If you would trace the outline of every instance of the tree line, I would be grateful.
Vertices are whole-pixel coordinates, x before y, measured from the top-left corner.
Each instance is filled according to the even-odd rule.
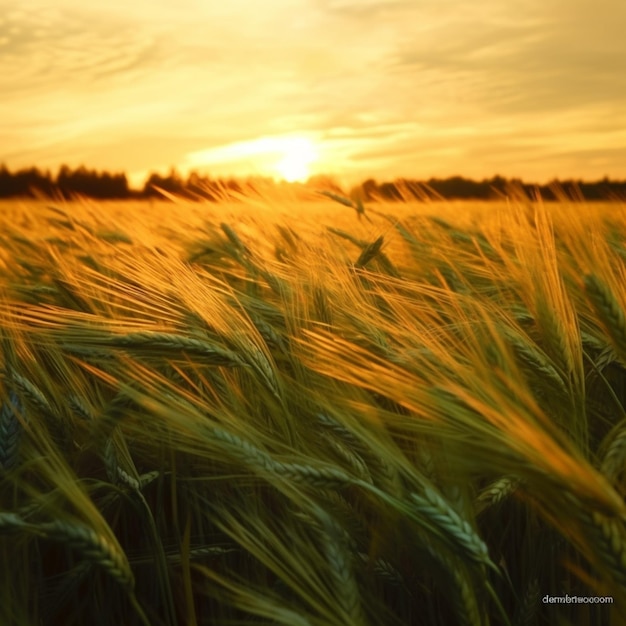
[[[167,175],[149,173],[141,189],[131,189],[124,172],[113,173],[89,169],[82,165],[73,170],[68,165],[62,165],[56,174],[33,167],[11,172],[3,163],[0,167],[0,198],[37,197],[71,199],[82,196],[98,199],[139,199],[162,198],[168,194],[194,200],[216,201],[232,192],[242,192],[247,185],[254,186],[254,181],[243,181],[232,178],[218,179],[192,171],[184,178],[173,167]],[[546,200],[626,200],[626,181],[611,180],[607,177],[594,182],[570,179],[561,181],[557,180],[542,185],[496,176],[478,181],[458,176],[445,178],[431,178],[427,180],[407,179],[379,182],[371,178],[351,188],[347,194],[365,201],[428,201],[440,199],[479,200],[491,200],[518,194],[531,198],[539,196]],[[346,194],[330,176],[314,176],[303,186],[316,190],[329,190]],[[265,188],[284,183],[275,183],[270,179],[261,179]]]
[[[593,182],[573,179],[561,180],[556,179],[546,184],[527,183],[518,178],[507,179],[501,176],[496,176],[478,181],[458,176],[453,176],[445,179],[433,178],[425,180],[398,179],[392,182],[378,183],[372,179],[367,180],[357,187],[357,192],[362,200],[369,201],[380,199],[387,201],[442,200],[494,200],[513,196],[529,198],[540,197],[546,201],[569,200],[589,201],[626,200],[626,180],[620,181],[611,180],[607,177]]]
[[[113,173],[89,169],[82,165],[73,170],[68,165],[62,165],[55,176],[48,170],[43,171],[36,167],[25,168],[12,172],[3,163],[0,167],[0,198],[21,197],[41,197],[71,199],[81,196],[97,199],[140,199],[163,197],[162,191],[171,194],[196,199],[218,200],[225,190],[241,191],[241,185],[234,179],[214,179],[191,172],[186,179],[179,175],[173,167],[165,177],[155,172],[149,175],[141,189],[131,189],[126,174],[122,172]]]

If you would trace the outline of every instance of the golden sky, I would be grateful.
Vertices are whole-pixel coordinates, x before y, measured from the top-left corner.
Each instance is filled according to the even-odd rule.
[[[137,185],[150,170],[165,173],[172,164],[184,173],[193,168],[217,176],[232,174],[297,178],[320,173],[335,174],[342,180],[443,177],[456,174],[479,178],[499,174],[542,183],[554,177],[626,178],[626,3],[622,0],[266,0],[256,3],[247,0],[109,0],[99,3],[76,0],[0,0],[0,161],[12,168],[34,165],[55,170],[62,163],[126,172]]]

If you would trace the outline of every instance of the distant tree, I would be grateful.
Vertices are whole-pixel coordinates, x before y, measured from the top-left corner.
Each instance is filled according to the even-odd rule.
[[[161,189],[171,194],[185,196],[185,187],[184,182],[174,167],[171,167],[168,175],[164,177],[156,173],[151,173],[144,185],[143,194],[146,197],[160,197],[163,195],[158,191]]]
[[[99,172],[87,169],[84,165],[79,166],[76,170],[72,171],[67,165],[61,165],[56,180],[56,185],[63,197],[69,198],[76,194],[84,195],[98,199],[121,199],[130,197],[130,192],[126,175],[122,173]]]
[[[0,197],[9,197],[13,195],[12,180],[12,176],[4,163],[0,164]]]
[[[32,197],[42,195],[50,197],[58,196],[69,199],[78,194],[99,199],[148,198],[161,196],[159,189],[171,194],[195,200],[219,200],[225,197],[236,198],[235,192],[270,189],[275,183],[270,179],[240,181],[234,178],[216,179],[191,171],[185,181],[172,166],[168,175],[150,174],[141,190],[131,190],[125,173],[98,172],[81,165],[73,171],[66,163],[60,166],[55,178],[48,169],[45,173],[34,167],[11,172],[3,162],[0,166],[0,197]],[[499,175],[479,181],[453,176],[445,179],[431,178],[427,181],[401,178],[391,182],[378,183],[370,178],[355,186],[348,192],[351,198],[369,202],[377,200],[430,200],[434,198],[455,199],[490,199],[505,196],[523,196],[533,199],[539,197],[546,201],[563,200],[577,201],[588,200],[626,200],[626,180],[618,181],[605,176],[597,181],[587,182],[579,179],[553,180],[544,185],[523,182],[520,178],[507,179]],[[320,175],[309,178],[304,187],[346,195],[332,177]]]
[[[19,170],[14,173],[10,172],[4,163],[0,167],[0,197],[10,197],[14,196],[33,197],[38,194],[43,194],[48,196],[52,195],[54,186],[49,174],[49,172],[43,173],[37,168],[33,167]]]

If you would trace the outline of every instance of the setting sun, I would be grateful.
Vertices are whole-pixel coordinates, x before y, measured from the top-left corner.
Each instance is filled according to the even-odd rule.
[[[304,138],[296,138],[284,141],[283,153],[283,157],[276,165],[276,170],[281,177],[288,182],[304,182],[310,175],[310,166],[317,158],[315,150],[311,141]]]
[[[243,175],[247,174],[269,176],[282,179],[288,182],[304,182],[310,177],[313,164],[319,160],[319,150],[313,139],[299,135],[281,135],[260,137],[247,141],[238,142],[195,152],[189,153],[183,163],[184,169],[207,168],[219,173],[221,168],[228,170],[236,170]]]

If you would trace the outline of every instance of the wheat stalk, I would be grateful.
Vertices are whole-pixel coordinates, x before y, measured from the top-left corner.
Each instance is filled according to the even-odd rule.
[[[525,341],[515,333],[508,332],[507,337],[519,359],[523,361],[535,375],[539,375],[547,381],[551,382],[566,398],[569,393],[566,383],[548,357],[537,347]]]
[[[577,515],[584,525],[591,540],[591,549],[594,555],[609,573],[611,581],[621,588],[626,590],[626,527],[623,521],[602,514],[596,511],[587,511],[581,504],[577,509]]]
[[[206,546],[191,548],[189,550],[188,557],[193,560],[200,560],[209,557],[215,557],[233,553],[237,553],[241,552],[240,548],[234,545],[229,547],[214,545],[216,546]],[[130,554],[128,557],[129,564],[135,566],[152,564],[157,561],[158,556],[154,554],[150,554],[147,556],[134,557]],[[180,564],[183,558],[182,554],[177,551],[169,551],[165,553],[165,558],[168,563],[176,564]]]
[[[371,567],[373,573],[393,586],[400,588],[408,589],[405,579],[402,575],[388,560],[380,558],[374,559],[373,562],[369,555],[361,552],[357,555],[364,565]]]
[[[124,553],[104,537],[89,527],[75,522],[70,523],[60,520],[38,525],[37,529],[43,532],[48,539],[62,543],[78,551],[89,560],[103,569],[114,579],[127,590],[132,591],[134,586],[134,577]]]
[[[613,484],[626,467],[626,420],[623,420],[618,426],[602,460],[601,467],[602,472]]]
[[[319,507],[315,506],[314,515],[320,523],[321,530],[323,534],[323,551],[330,569],[333,591],[339,605],[348,623],[357,626],[365,623],[361,605],[361,597],[357,582],[354,576],[351,556],[347,548],[344,529],[329,515]]]
[[[10,380],[21,390],[24,397],[32,402],[34,406],[48,414],[54,414],[51,407],[45,396],[36,385],[16,371],[12,370],[9,375]]]
[[[449,503],[432,488],[427,485],[424,490],[424,496],[412,492],[408,497],[416,506],[417,512],[434,525],[436,532],[440,533],[447,543],[456,549],[460,549],[471,561],[483,564],[491,564],[487,546],[474,530],[469,523],[460,516]]]
[[[114,484],[120,483],[138,492],[141,487],[140,481],[129,474],[119,463],[114,441],[110,436],[105,443],[103,456],[105,464],[105,468],[110,481]]]
[[[151,483],[158,478],[161,472],[157,470],[154,470],[149,472],[139,475],[139,485],[140,489],[142,489]]]
[[[343,487],[360,482],[355,478],[350,476],[343,471],[332,466],[318,464],[314,465],[282,462],[275,460],[272,456],[239,437],[218,428],[214,428],[210,431],[214,438],[228,444],[238,458],[247,464],[258,468],[273,477],[278,477],[301,484],[319,488],[334,488]]]
[[[88,361],[92,361],[96,363],[107,362],[113,362],[118,359],[118,355],[111,351],[99,350],[87,345],[79,345],[68,343],[64,343],[60,346],[67,352],[80,357]]]
[[[111,345],[138,350],[145,349],[149,350],[160,349],[167,351],[181,351],[193,355],[207,357],[211,364],[223,366],[243,366],[244,362],[239,356],[233,352],[207,342],[174,334],[150,332],[134,333],[112,338],[107,342]]]
[[[20,402],[18,396],[11,390],[8,400],[4,403],[0,409],[0,469],[8,470],[14,467],[17,463],[19,452],[19,448],[22,432],[22,427],[16,416],[16,411],[20,411]]]
[[[452,598],[459,622],[465,626],[482,626],[484,622],[478,602],[471,575],[467,567],[455,557],[451,557],[437,550],[429,544],[423,544],[425,551],[433,560],[452,580],[454,587]],[[489,585],[486,580],[484,584]]]
[[[381,473],[384,483],[393,483],[395,474],[391,467],[382,456],[376,454],[346,426],[335,419],[323,413],[317,413],[316,418],[323,426],[331,431],[344,442],[350,453],[356,455],[357,459],[361,459],[367,469],[368,475],[373,478],[377,476],[372,474],[374,469],[378,470],[376,474]]]
[[[87,559],[103,568],[107,572],[125,588],[132,592],[134,585],[134,578],[124,553],[104,537],[85,525],[58,520],[52,522],[36,524],[27,522],[17,514],[9,512],[0,512],[0,532],[4,533],[21,531],[25,530],[37,534],[41,534],[48,539],[65,544],[83,554]]]
[[[226,223],[221,223],[220,227],[226,235],[230,242],[238,253],[242,253],[246,255],[250,255],[250,251],[248,247],[244,245],[237,233]]]
[[[282,395],[281,390],[276,373],[266,355],[251,342],[247,347],[248,349],[249,363],[256,371],[259,375],[260,379],[264,382],[265,386],[280,403],[282,400]]]
[[[360,479],[373,484],[373,481],[366,464],[357,454],[330,436],[326,435],[325,439],[338,456],[349,464],[356,474]]]
[[[333,314],[328,297],[324,290],[317,286],[313,288],[312,298],[313,302],[313,308],[317,317],[322,324],[329,328],[332,326],[333,320]]]
[[[514,492],[520,484],[519,478],[511,476],[505,476],[492,483],[482,491],[478,497],[478,502],[487,505],[493,505],[498,504]]]
[[[208,342],[171,333],[151,332],[138,332],[124,335],[112,336],[94,340],[86,338],[82,345],[75,345],[67,343],[62,344],[63,348],[69,351],[80,353],[89,349],[85,344],[93,342],[97,345],[104,345],[151,354],[162,350],[165,354],[180,352],[206,358],[211,365],[230,367],[246,365],[240,356],[233,352]]]
[[[540,593],[539,582],[537,578],[533,578],[528,584],[526,591],[516,612],[516,617],[514,622],[514,626],[534,626],[537,622],[537,615],[540,605]]]
[[[26,521],[16,513],[10,512],[0,512],[0,534],[4,534],[21,531],[25,529],[30,529],[34,528],[34,525]]]
[[[476,596],[474,589],[470,582],[470,578],[463,567],[453,567],[452,570],[453,577],[457,587],[457,616],[461,622],[468,626],[483,626],[484,620]]]
[[[626,366],[626,321],[623,309],[614,296],[610,289],[600,278],[593,274],[589,274],[584,278],[585,289],[595,311],[622,361]]]
[[[357,198],[353,200],[344,196],[331,191],[323,190],[318,192],[318,193],[331,199],[345,206],[355,209],[359,221],[363,215],[370,222],[372,221],[365,212],[365,208],[361,199]]]
[[[566,328],[563,321],[557,313],[552,302],[547,298],[542,295],[537,297],[536,308],[537,324],[542,333],[542,338],[546,343],[548,354],[556,359],[557,363],[567,375],[574,371],[574,362],[570,345],[568,341]]]
[[[341,238],[351,242],[354,245],[358,247],[362,250],[368,246],[368,244],[366,241],[359,239],[348,233],[344,231],[334,227],[327,227],[327,230],[333,234]]]
[[[367,245],[362,251],[355,263],[355,268],[363,268],[380,253],[381,248],[384,242],[384,237],[380,236],[373,242]]]
[[[68,399],[70,407],[79,417],[88,422],[92,423],[95,419],[92,410],[85,401],[78,396],[72,394]]]
[[[276,331],[273,327],[269,324],[259,315],[249,311],[247,311],[249,317],[263,339],[268,345],[280,349],[283,353],[287,352],[285,341]]]

